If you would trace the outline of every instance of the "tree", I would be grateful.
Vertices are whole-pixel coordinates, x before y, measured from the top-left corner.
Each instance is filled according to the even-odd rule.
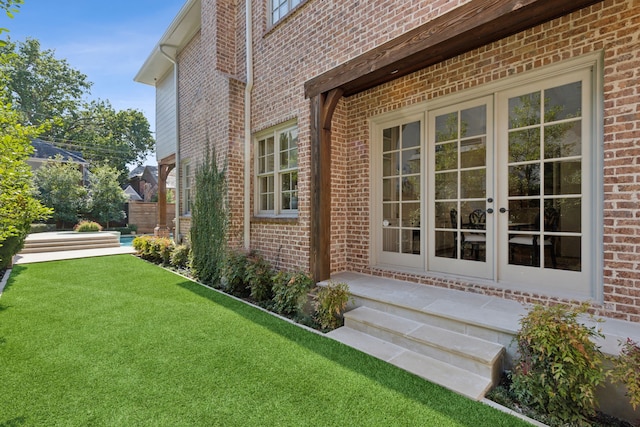
[[[89,92],[92,84],[87,80],[87,76],[72,68],[66,60],[57,59],[52,50],[41,50],[39,40],[27,38],[26,41],[17,43],[9,42],[2,49],[2,55],[6,61],[7,89],[14,107],[24,114],[24,124],[39,125],[50,122],[57,118],[72,117],[81,109],[83,103],[82,98],[84,94]],[[42,136],[46,137],[57,133],[59,129],[55,126]]]
[[[110,221],[118,221],[124,219],[126,215],[123,209],[124,205],[128,199],[127,195],[121,188],[118,181],[119,172],[116,169],[107,165],[103,165],[93,169],[90,178],[89,203],[92,216],[108,228]]]
[[[38,189],[40,201],[45,205],[53,209],[53,218],[57,223],[60,228],[64,228],[67,223],[76,224],[80,216],[86,209],[87,203],[87,191],[82,184],[82,174],[75,164],[64,162],[60,155],[35,172],[35,183]]]
[[[77,116],[71,120],[64,119],[62,127],[64,139],[73,141],[72,149],[80,149],[85,159],[94,164],[102,164],[107,163],[118,170],[121,184],[126,180],[128,173],[127,165],[131,163],[138,163],[144,160],[147,154],[153,150],[155,142],[149,129],[149,124],[145,116],[139,111],[131,109],[116,111],[108,101],[92,101],[84,106]]]
[[[33,150],[29,139],[36,137],[43,129],[30,126],[23,126],[20,122],[20,115],[15,112],[2,92],[0,92],[0,269],[7,267],[15,254],[21,249],[27,234],[33,221],[46,219],[51,211],[40,204],[35,198],[30,166],[25,162]],[[13,7],[22,4],[22,0],[0,0],[0,9],[4,10],[9,17],[17,10]],[[5,81],[4,70],[0,68],[0,80]],[[0,28],[0,33],[7,31]]]
[[[10,42],[0,48],[0,61],[6,72],[3,89],[15,108],[23,115],[22,123],[30,125],[51,124],[48,129],[39,137],[63,148],[81,152],[84,158],[95,164],[106,162],[120,171],[121,179],[127,178],[127,164],[142,161],[153,150],[155,142],[150,131],[148,120],[140,111],[132,109],[116,111],[107,100],[84,101],[92,85],[84,74],[71,67],[66,60],[56,58],[53,50],[41,50],[39,41],[27,38],[24,42]]]

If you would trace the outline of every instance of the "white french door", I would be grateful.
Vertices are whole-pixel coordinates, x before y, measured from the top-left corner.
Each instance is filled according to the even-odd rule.
[[[498,253],[500,279],[508,282],[529,285],[537,289],[588,295],[591,291],[589,274],[584,262],[592,246],[592,234],[588,232],[592,202],[589,184],[591,157],[591,71],[585,70],[498,93],[498,109],[501,118],[499,136],[501,143],[498,169],[500,186],[497,208],[499,230]]]
[[[398,112],[372,121],[371,173],[372,179],[372,264],[394,266],[487,279],[509,288],[571,296],[595,296],[595,243],[599,236],[593,215],[597,177],[593,167],[597,141],[594,106],[597,80],[594,76],[596,60],[585,60],[567,70],[556,67],[552,73],[512,80],[483,92],[477,89],[466,101],[459,95],[448,104],[444,98],[421,110]]]

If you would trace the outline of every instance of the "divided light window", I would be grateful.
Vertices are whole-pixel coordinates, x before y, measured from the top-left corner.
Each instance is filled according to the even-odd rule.
[[[269,0],[270,5],[271,17],[271,24],[273,25],[277,23],[281,19],[285,16],[294,8],[304,0]]]
[[[297,126],[289,124],[275,128],[263,133],[257,138],[256,157],[256,167],[257,209],[259,215],[297,215],[298,203],[298,135]]]
[[[193,172],[190,163],[185,163],[183,167],[183,177],[184,182],[183,189],[184,189],[183,212],[184,215],[190,215],[192,210],[192,199],[193,193],[192,195]]]

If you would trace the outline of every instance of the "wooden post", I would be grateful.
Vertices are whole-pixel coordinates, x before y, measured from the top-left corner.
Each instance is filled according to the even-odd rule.
[[[311,100],[311,168],[310,187],[311,193],[310,210],[311,214],[310,223],[310,267],[313,278],[316,282],[328,279],[331,273],[330,256],[331,222],[331,120],[338,102],[342,96],[342,89],[336,88],[327,93],[314,96]]]
[[[157,225],[154,230],[154,235],[158,237],[169,237],[170,235],[171,228],[167,226],[167,209],[166,198],[167,194],[166,183],[168,176],[171,171],[175,167],[175,163],[171,164],[162,163],[158,165],[158,188],[157,221]]]

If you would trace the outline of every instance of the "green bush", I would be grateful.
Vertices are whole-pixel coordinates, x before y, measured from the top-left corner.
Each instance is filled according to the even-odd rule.
[[[168,238],[149,236],[139,236],[133,239],[132,245],[136,251],[143,259],[160,264],[169,264],[172,252],[174,247],[172,241]]]
[[[81,221],[74,227],[74,231],[79,232],[95,232],[102,231],[102,226],[96,222],[83,220],[85,221]]]
[[[55,224],[35,223],[30,225],[30,229],[29,233],[38,233],[55,231],[56,230],[56,226]]]
[[[586,312],[588,306],[568,307],[560,305],[545,307],[537,305],[520,321],[521,327],[516,336],[518,354],[512,375],[512,390],[519,400],[563,423],[584,424],[596,411],[595,389],[604,379],[603,355],[592,339],[603,335],[594,327],[589,327],[578,322],[578,317]]]
[[[247,257],[245,253],[238,251],[231,251],[227,253],[227,258],[222,268],[222,289],[226,292],[239,297],[247,297],[249,294],[249,290],[245,281],[245,275],[247,263]]]
[[[315,318],[323,329],[335,329],[343,324],[343,320],[342,316],[347,306],[350,297],[348,284],[344,283],[328,283],[326,286],[320,287],[314,298]]]
[[[274,308],[276,312],[286,315],[296,315],[300,313],[304,304],[307,300],[307,295],[309,291],[313,286],[313,282],[311,278],[302,272],[295,273],[291,273],[280,271],[272,278],[273,288],[273,295]]]
[[[263,303],[269,301],[273,298],[272,280],[273,274],[273,270],[268,262],[259,255],[255,253],[251,253],[247,258],[247,263],[245,269],[245,275],[244,280],[250,290],[250,295],[252,299],[259,303]]]
[[[170,257],[170,264],[174,267],[181,269],[187,268],[189,262],[190,250],[189,245],[182,244],[174,247]]]
[[[619,356],[613,360],[614,366],[611,372],[613,379],[625,385],[627,389],[626,393],[634,410],[640,405],[640,344],[635,342],[628,337],[627,340],[623,343],[621,352]]]
[[[123,235],[127,235],[134,234],[137,230],[137,226],[132,224],[124,227],[113,227],[106,229],[109,231],[117,231],[121,233]]]

